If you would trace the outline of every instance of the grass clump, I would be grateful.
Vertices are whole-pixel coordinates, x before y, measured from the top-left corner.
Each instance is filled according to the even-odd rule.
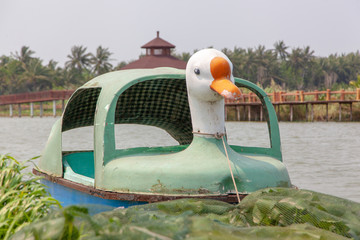
[[[59,202],[50,196],[46,190],[45,186],[39,182],[40,177],[36,177],[29,173],[25,173],[21,172],[26,168],[26,162],[20,163],[12,157],[8,155],[0,155],[0,239],[7,239],[16,231],[20,229],[24,226],[48,214],[54,206],[60,207]]]

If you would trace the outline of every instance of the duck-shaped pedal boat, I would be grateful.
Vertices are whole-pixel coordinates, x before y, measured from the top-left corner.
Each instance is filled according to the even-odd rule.
[[[171,68],[139,69],[118,71],[105,74],[95,78],[76,90],[69,100],[62,116],[53,126],[48,142],[40,158],[38,167],[32,171],[37,175],[44,176],[44,181],[52,195],[65,205],[74,204],[90,204],[97,203],[119,207],[126,207],[132,205],[183,198],[203,198],[214,199],[235,203],[241,198],[254,191],[269,187],[291,187],[291,183],[287,170],[282,161],[278,123],[274,109],[266,93],[253,83],[232,76],[232,63],[223,53],[214,49],[204,49],[194,54],[189,60],[185,71]],[[259,97],[267,114],[268,127],[270,136],[270,148],[249,147],[229,145],[226,138],[224,114],[224,98],[234,99],[241,95],[239,87],[250,89]],[[158,147],[142,147],[126,149],[116,149],[114,125],[131,123],[154,126],[163,129],[180,144],[176,146]],[[94,150],[78,151],[67,152],[62,150],[62,133],[69,130],[87,126],[94,126]]]

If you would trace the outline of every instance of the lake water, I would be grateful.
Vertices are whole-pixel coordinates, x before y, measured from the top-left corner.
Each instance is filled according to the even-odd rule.
[[[358,135],[360,131],[360,123],[336,123],[332,122],[302,123],[291,123],[279,122],[284,162],[288,169],[293,184],[303,189],[308,189],[341,197],[360,202],[360,139]],[[53,124],[57,118],[0,118],[0,154],[8,153],[17,159],[23,161],[39,155],[44,147]],[[127,125],[116,129],[117,144],[121,147],[172,145],[176,141],[169,140],[167,135],[160,131],[140,126]],[[269,139],[267,135],[267,128],[265,123],[251,122],[228,122],[226,126],[230,144],[253,146],[269,146]],[[81,130],[71,131],[64,133],[63,149],[70,150],[75,148],[86,149],[92,148],[92,134],[91,129],[85,128]]]

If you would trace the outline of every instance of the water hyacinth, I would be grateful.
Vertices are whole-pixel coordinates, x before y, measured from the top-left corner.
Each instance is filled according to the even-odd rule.
[[[22,240],[27,239],[45,240],[54,239],[156,239],[262,239],[287,239],[291,240],[316,239],[338,240],[343,239],[360,239],[360,203],[320,193],[305,190],[286,188],[278,188],[262,189],[250,194],[237,205],[233,205],[219,201],[203,199],[182,199],[130,207],[126,209],[116,209],[94,215],[90,214],[90,210],[99,206],[82,206],[76,205],[54,211],[54,206],[59,206],[58,202],[49,196],[44,187],[33,175],[28,178],[21,172],[25,167],[24,163],[19,163],[11,157],[6,155],[0,157],[0,239]]]
[[[274,225],[266,226],[248,223],[244,213],[251,209],[245,209],[240,205],[232,205],[214,200],[200,199],[181,199],[172,201],[162,202],[130,207],[126,209],[117,209],[91,216],[87,212],[87,208],[79,206],[72,206],[53,212],[41,219],[25,227],[13,235],[12,240],[34,239],[38,240],[81,239],[93,240],[108,239],[159,239],[163,240],[178,239],[213,239],[219,240],[223,239],[232,240],[272,239],[293,240],[319,240],[323,239],[330,240],[346,240],[347,238],[327,230],[322,229],[306,223],[283,226]],[[353,239],[359,239],[355,235]]]
[[[49,196],[44,185],[39,182],[40,177],[35,177],[31,174],[21,172],[28,166],[24,165],[28,162],[20,163],[12,157],[8,155],[1,155],[0,158],[0,239],[7,239],[16,231],[20,229],[24,226],[46,215],[55,207],[60,207],[59,202],[53,198]]]

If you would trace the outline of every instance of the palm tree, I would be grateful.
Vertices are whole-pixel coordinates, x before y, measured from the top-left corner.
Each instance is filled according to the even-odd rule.
[[[300,48],[294,48],[296,49],[292,49],[292,51],[288,58],[287,65],[292,74],[292,78],[290,84],[294,85],[297,89],[301,89],[303,88],[304,80],[304,74],[305,74],[304,70],[306,65],[306,61],[303,52],[304,51]]]
[[[9,61],[10,63],[11,58],[7,56],[4,55],[0,57],[0,67],[4,67]]]
[[[245,61],[246,50],[241,48],[236,47],[235,46],[233,51],[232,51],[226,48],[222,49],[221,51],[226,55],[227,55],[233,64],[233,75],[239,77],[247,78],[245,71],[242,68]]]
[[[47,66],[46,67],[48,71],[48,75],[52,82],[53,88],[59,88],[61,89],[65,87],[65,80],[67,80],[63,77],[63,73],[65,70],[60,67],[57,66],[58,64],[59,63],[53,60],[50,60]]]
[[[82,46],[74,46],[71,50],[71,54],[67,56],[70,59],[65,63],[66,79],[67,85],[71,86],[76,87],[82,84],[86,81],[90,79],[92,76],[90,72],[91,64],[91,53],[87,53],[87,48]]]
[[[111,71],[112,67],[113,67],[111,63],[108,61],[111,61],[110,56],[113,54],[107,49],[109,48],[104,48],[100,46],[99,46],[96,51],[96,54],[91,56],[91,62],[94,66],[93,67],[93,72],[98,75]]]
[[[356,79],[360,73],[360,52],[358,51],[355,53],[350,53],[347,55],[343,57],[345,58],[341,61],[339,62],[343,65],[340,68],[341,71],[340,71],[339,75],[341,75],[343,81],[347,83],[348,82],[351,80]]]
[[[122,61],[118,63],[114,68],[114,70],[120,70],[121,69],[128,64],[130,64],[124,61]]]
[[[289,54],[288,53],[286,50],[288,49],[288,46],[285,45],[284,41],[279,41],[275,43],[274,46],[275,47],[274,51],[277,57],[281,60],[285,61]]]
[[[179,58],[178,56],[179,59],[186,62],[190,59],[191,55],[189,52],[185,52],[181,54]]]
[[[259,45],[255,50],[255,55],[256,55],[255,59],[256,63],[256,75],[257,83],[259,83],[263,85],[265,82],[269,82],[272,77],[273,76],[275,71],[274,71],[276,64],[276,56],[273,52],[272,50],[266,50],[265,46]]]
[[[175,52],[177,51],[173,50],[175,49],[171,49],[171,56],[174,56],[176,58],[186,62],[188,61],[192,54],[188,52],[183,52],[179,54]]]
[[[314,50],[310,50],[310,46],[306,46],[303,50],[302,53],[303,51],[303,55],[305,62],[305,64],[308,64],[312,62],[314,58]]]
[[[21,77],[26,87],[26,90],[30,92],[34,91],[38,91],[50,89],[52,88],[52,84],[51,80],[49,76],[49,72],[48,68],[44,67],[41,60],[37,58],[32,58],[34,59],[31,59],[25,72],[23,73]]]
[[[15,59],[9,58],[5,60],[4,65],[1,66],[0,74],[1,80],[1,85],[3,85],[0,89],[0,94],[11,94],[25,91],[25,89],[23,89],[23,85],[20,78],[21,74],[23,74],[24,70],[21,62]]]
[[[314,51],[309,49],[311,48],[309,47],[305,47],[304,49],[298,48],[294,48],[291,53],[288,57],[287,65],[289,69],[292,74],[292,79],[291,84],[293,84],[297,89],[301,89],[303,88],[306,81],[305,80],[305,75],[309,75],[309,71],[314,61]]]
[[[16,59],[22,63],[24,70],[28,64],[33,57],[32,56],[35,52],[31,50],[30,49],[28,46],[22,46],[22,47],[19,54],[17,51],[15,54],[12,55],[16,58],[14,59]]]
[[[245,74],[247,79],[251,81],[255,82],[256,80],[257,64],[256,55],[252,48],[248,48],[246,51],[246,53],[243,60],[244,60],[241,65],[241,69],[243,70]]]
[[[331,88],[332,85],[337,81],[338,77],[337,72],[336,74],[337,68],[337,63],[336,65],[337,59],[337,55],[333,55],[333,54],[328,57],[320,58],[319,57],[318,62],[322,71],[322,76],[323,82],[319,83],[324,87],[327,88]]]
[[[90,68],[91,64],[91,53],[86,53],[87,48],[82,46],[73,46],[71,49],[71,54],[67,56],[70,60],[68,60],[65,64],[66,67],[71,69],[75,69],[79,71],[87,70]]]

